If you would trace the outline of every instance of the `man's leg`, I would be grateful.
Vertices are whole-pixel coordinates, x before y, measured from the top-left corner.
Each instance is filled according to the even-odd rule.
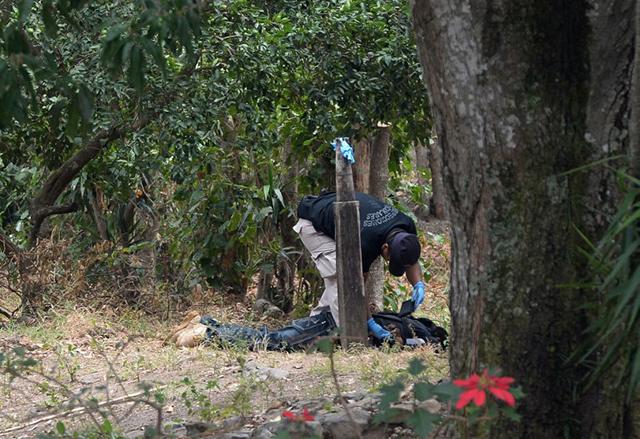
[[[299,235],[304,245],[310,253],[323,279],[325,288],[318,305],[312,310],[310,315],[319,314],[324,308],[328,306],[337,325],[339,326],[338,291],[337,285],[336,262],[336,250],[335,241],[331,238],[315,229],[310,221],[301,218],[293,228]]]
[[[315,315],[323,312],[326,308],[328,306],[335,321],[337,326],[340,326],[339,319],[338,294],[337,277],[335,269],[336,265],[335,252],[328,255],[322,254],[315,260],[316,264],[322,275],[323,271],[320,269],[320,265],[327,266],[334,266],[333,275],[329,276],[323,277],[325,288],[317,306],[311,311],[310,315]]]

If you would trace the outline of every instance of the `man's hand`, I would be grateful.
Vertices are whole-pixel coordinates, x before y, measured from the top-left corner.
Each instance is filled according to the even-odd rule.
[[[369,318],[367,322],[369,331],[371,331],[376,339],[383,341],[392,341],[393,339],[391,333],[378,324],[373,318]]]
[[[424,300],[425,298],[425,287],[423,282],[422,281],[418,281],[413,287],[412,298],[415,304],[414,311],[417,310]]]

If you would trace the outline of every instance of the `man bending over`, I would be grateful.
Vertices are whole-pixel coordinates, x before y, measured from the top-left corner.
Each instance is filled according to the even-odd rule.
[[[389,262],[389,272],[396,277],[404,274],[413,287],[412,297],[416,310],[425,299],[425,289],[418,261],[420,256],[420,247],[415,224],[411,218],[394,208],[366,194],[357,192],[356,199],[359,203],[361,239],[362,263],[365,280],[371,265],[379,255]],[[297,212],[299,220],[294,229],[311,255],[323,279],[325,288],[318,305],[312,310],[311,315],[318,314],[328,306],[337,325],[339,326],[338,294],[337,281],[334,204],[336,200],[335,191],[315,196],[305,196],[299,204]],[[390,338],[391,334],[369,317],[368,328],[378,340]]]

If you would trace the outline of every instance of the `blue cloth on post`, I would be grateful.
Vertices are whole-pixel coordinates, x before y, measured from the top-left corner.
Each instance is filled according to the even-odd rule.
[[[348,138],[344,137],[337,137],[331,144],[334,151],[338,145],[342,154],[345,158],[351,164],[355,163],[354,151],[352,147],[348,142]]]

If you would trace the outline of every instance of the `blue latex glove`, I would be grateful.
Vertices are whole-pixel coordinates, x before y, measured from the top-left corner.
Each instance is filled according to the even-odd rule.
[[[385,329],[380,325],[371,317],[367,322],[369,331],[373,333],[374,337],[378,339],[383,341],[388,340],[392,340],[392,336],[390,332]]]
[[[424,300],[425,298],[425,287],[423,282],[422,281],[418,281],[413,287],[412,298],[415,304],[414,311],[417,310]]]
[[[352,146],[348,142],[348,138],[342,137],[334,139],[331,145],[334,150],[339,146],[342,154],[345,158],[351,164],[355,164],[354,152]]]

